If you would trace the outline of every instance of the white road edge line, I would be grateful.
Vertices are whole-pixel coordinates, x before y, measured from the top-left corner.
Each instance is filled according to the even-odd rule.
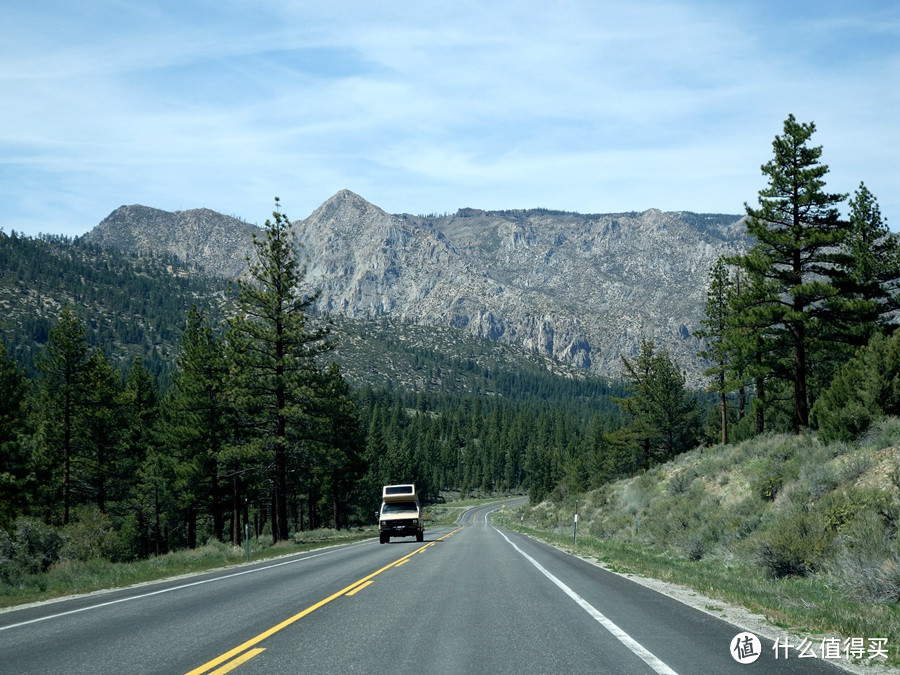
[[[188,583],[173,587],[92,605],[76,609],[45,616],[5,626],[0,626],[0,632],[28,625],[117,604],[145,598],[161,594],[245,575],[268,570],[286,565],[293,564],[337,552],[339,548],[327,551],[258,568],[251,569],[209,579]],[[350,544],[354,546],[358,544]]]
[[[495,527],[493,527],[512,547],[580,606],[632,652],[650,666],[654,671],[663,675],[678,675],[675,671],[630,636],[551,573],[509,539],[506,535]]]

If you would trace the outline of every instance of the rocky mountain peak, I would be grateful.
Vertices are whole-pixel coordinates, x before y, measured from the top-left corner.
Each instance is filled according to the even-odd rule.
[[[389,217],[388,214],[359,195],[347,189],[342,189],[330,198],[311,214],[307,220],[314,220],[318,222],[328,221],[346,224],[369,221],[375,218]]]
[[[206,208],[170,212],[140,205],[121,206],[83,237],[86,242],[130,252],[169,252],[183,261],[195,264],[207,273],[217,276],[236,277],[246,268],[246,257],[252,249],[252,234],[260,230],[256,226]]]
[[[679,361],[697,383],[703,368],[696,358],[697,344],[692,335],[702,317],[708,271],[719,255],[737,253],[749,245],[740,216],[652,210],[614,214],[583,214],[542,209],[494,211],[466,208],[441,217],[389,214],[349,190],[341,190],[293,227],[307,258],[307,281],[320,290],[319,309],[353,318],[388,316],[420,325],[456,327],[474,335],[519,345],[600,374],[619,375],[622,355],[635,355],[643,337],[649,337]],[[127,250],[172,252],[181,259],[199,264],[209,273],[232,277],[243,273],[255,226],[205,209],[170,213],[137,205],[118,209],[86,236],[89,240]]]

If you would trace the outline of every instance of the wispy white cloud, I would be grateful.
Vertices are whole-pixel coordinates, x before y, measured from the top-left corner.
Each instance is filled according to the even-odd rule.
[[[272,195],[279,194],[293,217],[303,217],[339,188],[351,188],[389,211],[431,212],[461,207],[520,208],[539,206],[587,212],[658,208],[739,213],[763,185],[758,167],[769,158],[772,140],[788,113],[817,122],[835,190],[852,190],[861,178],[873,189],[889,219],[900,210],[894,149],[898,147],[899,10],[890,2],[800,3],[628,2],[312,2],[138,3],[90,1],[65,5],[11,3],[0,11],[6,35],[0,49],[0,227],[82,233],[121,203],[141,203],[168,209],[204,206],[258,220],[270,212]]]

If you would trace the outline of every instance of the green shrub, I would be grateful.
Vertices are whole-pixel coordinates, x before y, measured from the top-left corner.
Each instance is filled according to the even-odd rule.
[[[759,466],[755,474],[750,481],[750,487],[754,494],[766,501],[773,501],[785,483],[784,463],[774,460],[765,460]]]
[[[872,408],[857,400],[846,400],[842,406],[835,405],[824,414],[822,406],[817,411],[816,420],[819,426],[821,436],[824,442],[839,441],[852,441],[869,428],[879,417],[878,410]]]
[[[738,443],[756,437],[756,425],[755,412],[752,410],[748,410],[745,416],[732,425],[729,436],[731,443]]]
[[[674,473],[668,481],[666,488],[669,495],[678,495],[683,494],[689,491],[696,477],[695,471],[688,469],[684,469]]]
[[[819,428],[822,439],[827,442],[835,440],[850,441],[861,435],[885,415],[895,415],[900,413],[900,334],[888,338],[877,335],[848,362],[842,367],[829,386],[817,400],[812,412],[813,419]]]
[[[14,582],[24,576],[46,572],[51,566],[59,560],[64,541],[59,529],[45,524],[38,520],[20,516],[15,523],[15,532],[12,537],[5,531],[0,539],[0,579],[9,582]]]
[[[107,515],[94,506],[81,506],[73,511],[72,521],[63,530],[64,544],[60,558],[67,560],[76,560],[84,562],[94,559],[103,559],[116,562],[124,558],[121,538]]]
[[[0,530],[0,582],[11,583],[18,575],[14,559],[15,550],[13,538],[4,530]]]
[[[891,495],[885,491],[872,489],[864,489],[850,486],[845,489],[830,493],[821,500],[818,508],[822,515],[828,528],[837,532],[861,514],[869,511],[879,514],[888,522],[896,522],[895,508]]]
[[[793,507],[787,512],[775,517],[766,529],[759,534],[758,558],[761,564],[772,577],[779,578],[794,576],[803,577],[817,570],[825,559],[834,537],[819,514],[804,507]]]
[[[887,525],[875,511],[867,510],[852,521],[837,540],[837,552],[833,561],[824,568],[837,583],[854,597],[868,602],[887,603],[900,603],[900,536],[895,529]]]

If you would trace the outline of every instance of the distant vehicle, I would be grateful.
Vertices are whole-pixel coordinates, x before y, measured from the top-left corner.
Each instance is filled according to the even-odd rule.
[[[424,538],[424,525],[423,514],[414,484],[383,485],[382,503],[379,515],[379,535],[381,544],[388,543],[392,536],[397,537],[415,536],[417,541],[422,542]]]

